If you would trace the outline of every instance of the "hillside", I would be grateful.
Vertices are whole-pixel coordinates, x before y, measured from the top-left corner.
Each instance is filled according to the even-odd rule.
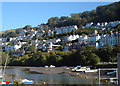
[[[1,42],[2,56],[1,54],[0,58],[2,58],[3,63],[5,63],[6,53],[9,53],[8,65],[17,66],[15,65],[24,66],[38,66],[51,65],[62,66],[67,65],[65,66],[86,65],[94,65],[101,61],[102,62],[113,62],[117,61],[117,55],[120,51],[120,21],[116,21],[120,19],[120,2],[116,2],[111,4],[103,6],[99,6],[94,10],[90,11],[86,11],[82,13],[73,13],[72,12],[71,17],[63,16],[59,18],[57,17],[53,17],[49,19],[47,24],[42,24],[35,27],[31,27],[30,25],[26,25],[25,27],[17,29],[11,30],[9,30],[2,32],[2,37],[0,38]]]
[[[47,23],[42,25],[47,25],[44,27],[48,28],[53,27],[60,27],[64,26],[77,25],[79,28],[80,30],[82,26],[85,25],[87,24],[85,23],[94,22],[94,23],[101,22],[107,22],[120,20],[120,15],[119,17],[120,13],[120,0],[119,2],[115,2],[111,4],[102,6],[98,6],[96,9],[96,10],[81,12],[83,13],[71,13],[71,17],[65,16],[61,16],[60,18],[58,17],[53,17],[49,18]],[[15,30],[7,30],[9,31],[3,31],[2,33],[8,32],[7,33],[11,32],[15,32]],[[28,25],[26,25],[23,29],[27,26]],[[33,28],[35,28],[34,26]],[[0,33],[1,35],[1,31]]]
[[[50,26],[54,27],[57,26],[55,27],[59,26],[58,27],[70,25],[77,25],[78,27],[82,27],[80,26],[84,25],[89,22],[96,22],[94,23],[101,22],[108,22],[113,21],[120,20],[120,15],[119,17],[120,13],[120,2],[116,2],[108,5],[100,6],[99,5],[96,9],[96,10],[81,12],[83,13],[73,13],[72,12],[71,17],[69,17],[63,16],[59,18],[57,17],[53,17],[49,19],[48,18],[48,23],[46,23]]]

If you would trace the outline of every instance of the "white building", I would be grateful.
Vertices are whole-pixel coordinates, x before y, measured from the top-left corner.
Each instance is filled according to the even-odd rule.
[[[42,45],[42,50],[45,51],[50,51],[54,50],[55,47],[60,47],[60,45],[55,45],[52,43],[50,43],[46,44],[48,43]],[[40,45],[39,47],[41,47]]]
[[[97,35],[91,36],[89,37],[89,41],[87,42],[92,42],[96,43],[99,39],[100,41],[101,36],[99,34]]]
[[[21,48],[21,45],[16,45],[12,46],[8,45],[9,46],[5,46],[5,51],[13,51],[18,49]]]
[[[56,34],[64,33],[74,31],[78,29],[77,26],[78,25],[72,25],[74,26],[69,26],[57,28],[55,28],[56,32]]]
[[[86,26],[84,27],[88,28],[92,26],[93,24],[93,22],[86,24]]]
[[[32,34],[36,34],[38,32],[36,31],[32,29],[33,30],[28,31]]]
[[[14,50],[16,50],[22,47],[22,45],[14,45]]]
[[[61,39],[52,39],[54,40],[49,40],[45,42],[48,43],[53,43],[53,44],[57,43],[61,41]]]
[[[88,43],[88,36],[87,35],[85,36],[79,36],[78,41],[78,43],[82,44],[83,43]]]
[[[9,41],[13,41],[17,39],[15,38],[9,38]]]
[[[108,22],[98,23],[95,25],[94,26],[93,22],[85,24],[87,25],[82,27],[83,28],[96,28],[100,29],[108,27],[109,28],[111,28],[117,26],[119,23],[120,25],[120,21],[112,21],[114,22],[110,22],[106,23]]]
[[[101,47],[105,46],[105,48],[108,44],[114,46],[120,44],[120,39],[119,35],[110,34],[112,35],[107,34],[105,35],[101,35],[100,43],[100,47]]]
[[[79,37],[79,35],[71,35],[65,38],[65,39],[68,43],[68,41],[72,41],[78,39]]]
[[[49,36],[55,33],[53,32],[55,31],[50,30],[49,30],[47,35]]]

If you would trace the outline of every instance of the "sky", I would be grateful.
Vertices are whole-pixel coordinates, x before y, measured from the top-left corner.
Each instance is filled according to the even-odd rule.
[[[72,13],[78,13],[86,11],[94,10],[97,6],[104,5],[106,5],[111,3],[113,2],[9,2],[5,1],[7,2],[2,2],[2,31],[13,29],[21,28],[25,26],[25,25],[29,25],[33,26],[33,27],[41,24],[42,23],[47,23],[48,19],[52,17],[71,16],[69,15]]]

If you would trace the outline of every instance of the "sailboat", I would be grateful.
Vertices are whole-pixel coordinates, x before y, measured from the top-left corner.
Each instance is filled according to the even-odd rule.
[[[3,72],[1,67],[0,73],[1,75],[0,74],[0,79],[2,79],[2,82],[1,80],[0,84],[9,84],[9,82],[4,82],[5,78],[4,76],[6,67],[8,57],[8,53],[7,56],[5,63],[4,69]]]
[[[1,77],[3,76],[3,80],[6,78],[4,78],[6,66],[8,58],[8,53],[7,56],[5,63],[4,69]],[[2,71],[2,70],[1,69],[1,71]]]

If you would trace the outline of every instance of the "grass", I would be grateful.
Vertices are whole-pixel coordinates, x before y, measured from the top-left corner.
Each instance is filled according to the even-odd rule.
[[[118,63],[116,62],[100,62],[95,65],[106,65],[113,64],[113,65]]]

